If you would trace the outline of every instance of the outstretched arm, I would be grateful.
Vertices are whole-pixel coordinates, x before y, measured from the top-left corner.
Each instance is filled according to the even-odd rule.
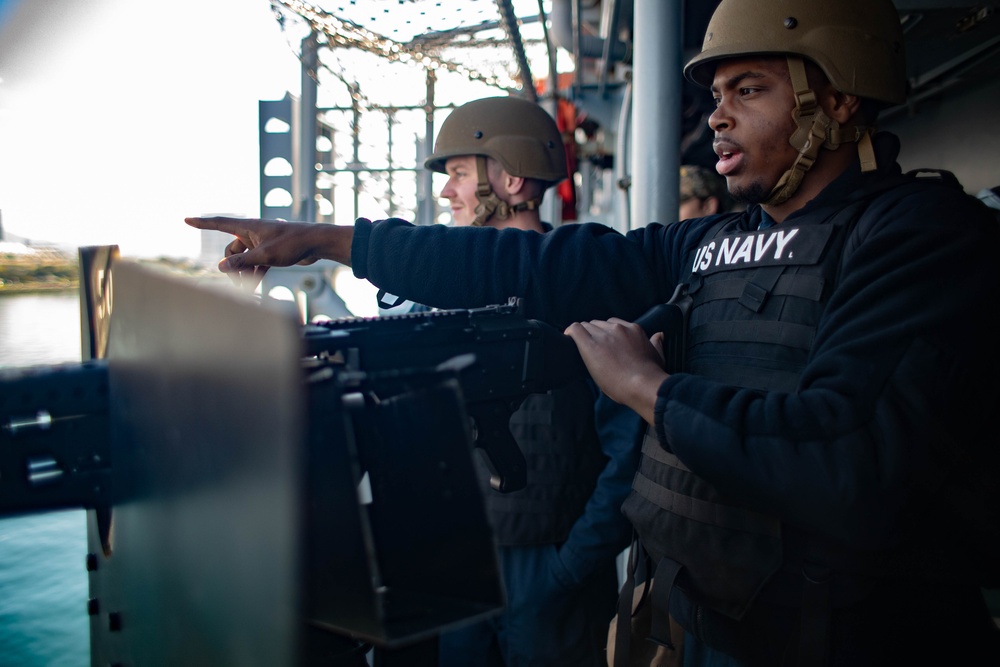
[[[309,265],[320,259],[328,259],[350,266],[350,256],[354,230],[352,226],[223,217],[189,217],[184,220],[189,225],[200,229],[215,230],[230,234],[236,237],[225,249],[225,257],[219,264],[219,269],[232,277],[235,283],[253,289],[259,284],[268,268],[274,266]]]

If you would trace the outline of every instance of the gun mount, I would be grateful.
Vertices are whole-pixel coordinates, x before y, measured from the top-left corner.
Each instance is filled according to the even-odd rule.
[[[113,317],[107,318],[106,357],[62,366],[9,370],[0,379],[0,515],[83,506],[87,511],[92,664],[281,665],[354,665],[371,648],[384,664],[434,664],[436,636],[445,629],[498,613],[504,604],[493,541],[473,468],[470,424],[456,370],[448,367],[365,373],[309,358],[301,329],[290,316],[237,293],[208,288],[126,262],[115,262],[106,284],[115,287]]]

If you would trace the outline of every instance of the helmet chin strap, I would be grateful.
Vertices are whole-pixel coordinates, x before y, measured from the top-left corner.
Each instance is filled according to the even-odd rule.
[[[519,211],[539,209],[542,199],[538,198],[528,200],[512,205],[499,198],[493,190],[488,180],[486,160],[485,156],[476,156],[477,176],[478,181],[476,195],[479,202],[475,210],[476,216],[470,224],[472,226],[484,226],[491,218],[500,221],[506,220]]]
[[[843,142],[857,143],[862,172],[874,171],[877,167],[871,137],[875,130],[874,126],[854,125],[842,126],[836,121],[828,117],[818,103],[816,95],[809,87],[804,63],[801,58],[789,56],[787,60],[792,86],[795,93],[796,105],[791,115],[798,128],[788,141],[800,154],[776,184],[764,205],[774,206],[785,202],[798,190],[806,173],[814,164],[821,148],[837,150]]]

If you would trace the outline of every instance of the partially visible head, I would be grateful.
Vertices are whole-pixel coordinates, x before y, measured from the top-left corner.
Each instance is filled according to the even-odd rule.
[[[494,97],[475,100],[456,108],[445,120],[437,136],[433,153],[424,162],[426,168],[449,175],[449,180],[441,194],[452,202],[453,216],[457,224],[481,225],[505,219],[519,211],[537,209],[545,190],[567,177],[566,160],[562,138],[554,119],[541,107],[524,99],[509,97]]]
[[[730,206],[725,179],[713,170],[697,165],[682,165],[680,169],[679,188],[679,206],[678,219],[682,220],[690,218],[703,217],[728,210]]]
[[[479,172],[479,155],[461,155],[447,158],[444,164],[444,171],[449,177],[439,196],[449,200],[453,222],[459,226],[498,225],[511,217],[516,207],[525,202],[540,203],[549,183],[538,179],[510,175],[495,158],[485,157],[485,176],[488,189],[485,195],[486,203],[482,201]],[[499,203],[488,201],[494,196]]]
[[[778,205],[793,195],[822,148],[835,151],[844,143],[857,143],[863,171],[876,168],[870,138],[878,108],[903,103],[906,95],[905,59],[899,14],[890,0],[721,0],[707,28],[701,52],[689,61],[684,70],[689,81],[711,88],[721,67],[736,61],[758,60],[766,63],[777,56],[794,93],[793,123],[786,139],[796,155],[784,167],[784,175],[770,186],[769,198],[761,203]],[[857,111],[847,123],[830,118],[819,88],[828,85],[841,96],[858,100]]]

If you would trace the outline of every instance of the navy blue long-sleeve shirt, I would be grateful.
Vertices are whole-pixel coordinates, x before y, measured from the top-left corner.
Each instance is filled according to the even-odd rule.
[[[896,202],[873,201],[856,227],[866,233],[849,241],[847,261],[817,331],[810,359],[796,392],[764,392],[731,386],[686,373],[673,374],[660,386],[654,415],[660,440],[691,470],[746,507],[859,546],[877,548],[893,545],[909,520],[916,496],[934,482],[930,453],[943,434],[959,443],[984,438],[996,443],[990,417],[997,400],[998,325],[993,316],[1000,293],[997,225],[980,202],[955,190],[931,187]],[[688,274],[692,251],[715,219],[710,217],[668,225],[652,224],[624,235],[600,224],[565,225],[546,235],[481,228],[416,227],[399,220],[356,223],[352,258],[355,274],[391,292],[440,307],[472,307],[523,297],[527,315],[563,328],[572,322],[617,317],[631,320],[670,297],[676,285]],[[789,219],[821,207],[841,207],[862,184],[899,172],[882,141],[881,173],[863,176],[855,166]],[[745,229],[755,229],[762,211],[753,207],[740,222]]]

